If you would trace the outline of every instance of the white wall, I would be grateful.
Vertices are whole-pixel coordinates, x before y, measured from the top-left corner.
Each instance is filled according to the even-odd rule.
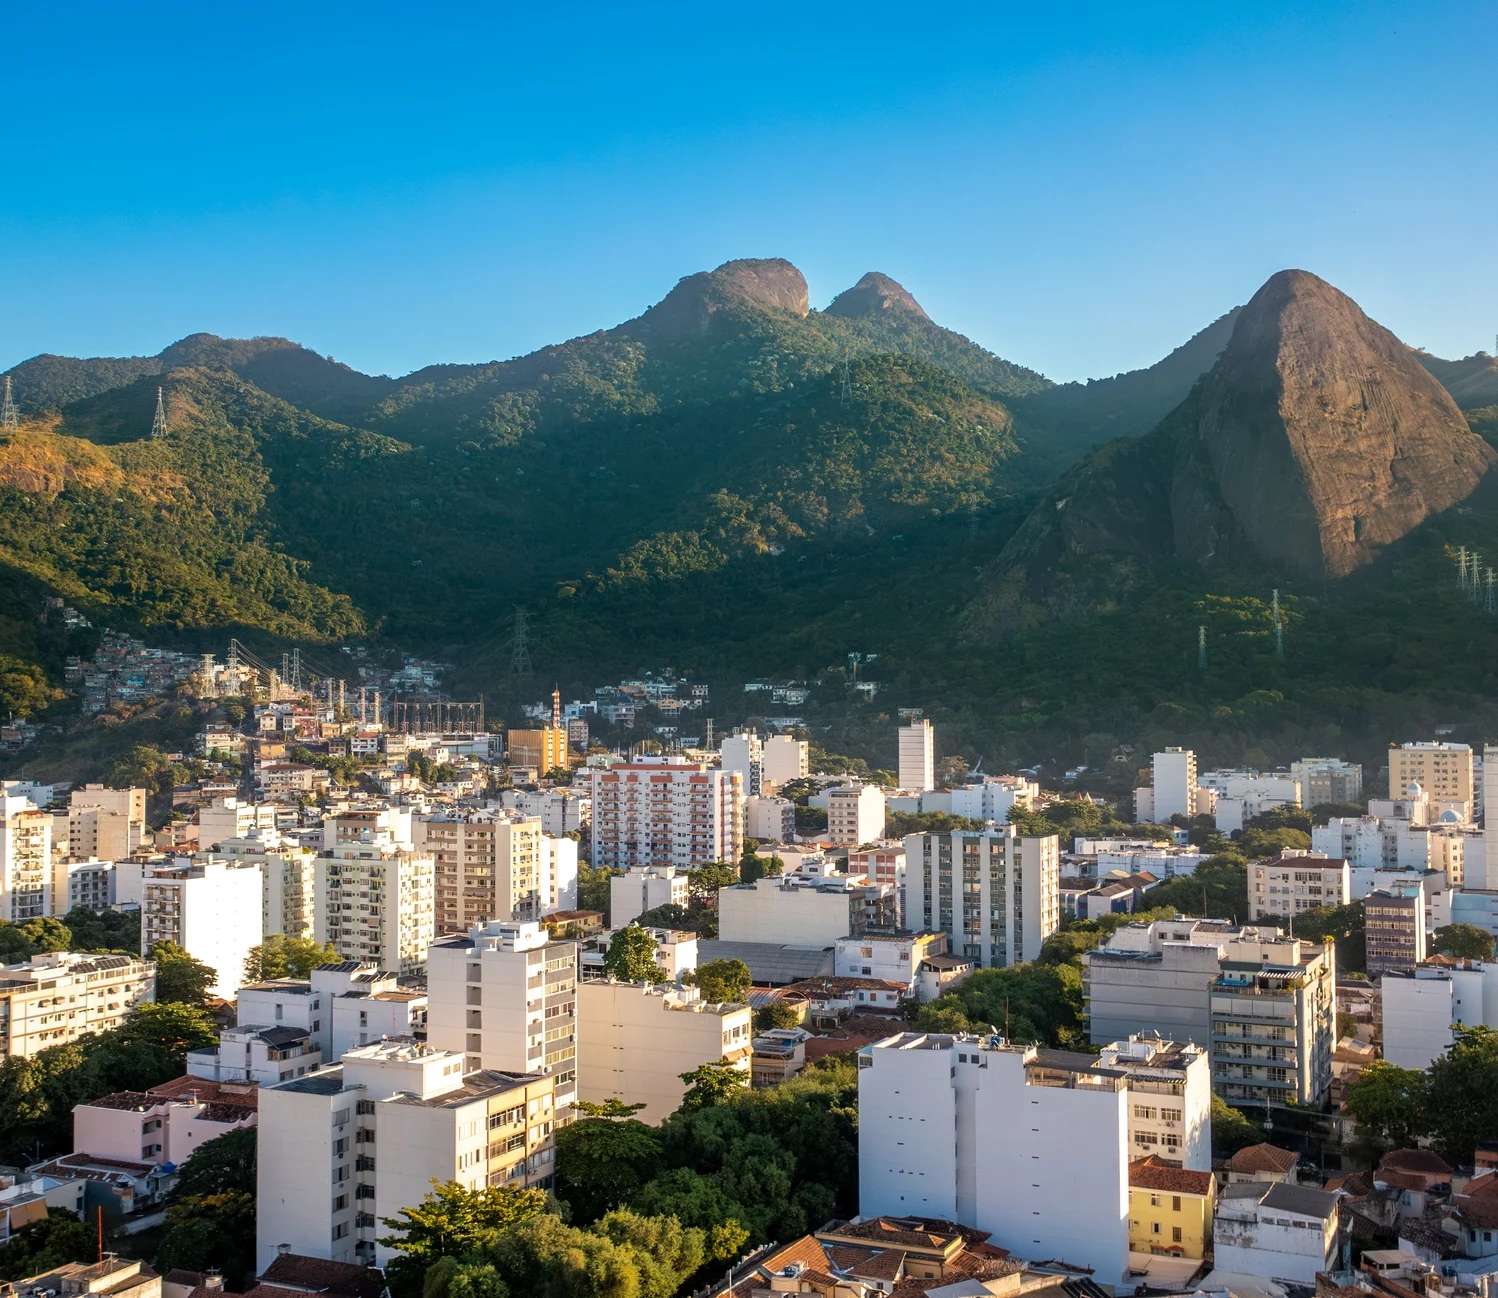
[[[260,1089],[258,1100],[257,1208],[257,1271],[264,1271],[276,1257],[279,1244],[286,1243],[294,1254],[348,1262],[354,1261],[353,1146],[355,1094],[269,1087]],[[332,1209],[335,1168],[349,1167],[346,1185],[350,1206],[335,1214]],[[349,1224],[349,1233],[337,1241],[332,1238],[334,1223]],[[349,1116],[347,1123],[335,1127],[331,1118],[346,1111]],[[335,1156],[335,1140],[348,1140],[347,1149]],[[306,1078],[289,1086],[306,1087]]]

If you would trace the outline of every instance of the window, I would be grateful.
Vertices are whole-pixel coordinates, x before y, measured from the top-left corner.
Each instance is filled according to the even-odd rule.
[[[1157,1194],[1152,1194],[1150,1197],[1150,1206],[1156,1208],[1162,1207],[1162,1197]],[[1158,1224],[1155,1229],[1158,1231]]]
[[[332,1115],[332,1125],[339,1126],[348,1123],[352,1112],[349,1109],[345,1108],[335,1111]]]
[[[334,1225],[332,1232],[332,1239],[337,1240],[345,1238],[350,1234],[350,1225],[347,1221]]]
[[[1178,1244],[1183,1241],[1183,1236],[1182,1227],[1172,1227],[1172,1242]]]
[[[1151,1224],[1151,1234],[1159,1236],[1162,1232],[1162,1228],[1160,1222],[1155,1222]]]
[[[1172,1211],[1179,1213],[1182,1209],[1182,1201],[1181,1196],[1177,1195],[1172,1197]]]
[[[347,1208],[349,1202],[347,1194],[342,1194],[333,1199],[332,1204],[332,1210],[335,1212],[341,1211]]]

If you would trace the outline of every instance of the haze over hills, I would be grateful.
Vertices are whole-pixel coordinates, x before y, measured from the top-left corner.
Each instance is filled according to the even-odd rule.
[[[1448,379],[1468,404],[1485,399],[1489,359],[1444,362],[1411,352],[1328,285],[1298,272],[1281,275],[1150,368],[1086,384],[1057,384],[936,324],[900,284],[874,271],[815,311],[799,270],[781,259],[737,261],[686,277],[639,318],[508,361],[427,367],[401,379],[364,375],[285,339],[189,336],[152,358],[33,358],[11,371],[24,427],[0,446],[0,652],[58,665],[27,628],[40,593],[61,593],[99,622],[216,646],[231,631],[269,643],[374,636],[464,662],[469,689],[492,688],[512,606],[528,606],[560,672],[655,657],[704,670],[816,672],[854,647],[880,649],[918,694],[924,681],[963,675],[992,727],[1053,725],[1061,699],[997,722],[993,701],[1028,678],[1013,660],[1003,683],[956,641],[960,624],[984,642],[1066,611],[1089,613],[1161,591],[1210,551],[1201,581],[1338,579],[1467,495],[1493,458],[1431,375]],[[166,390],[170,433],[148,441],[158,385]],[[1022,697],[1043,701],[1055,686],[1039,683]],[[1044,640],[1052,663],[1073,650]]]

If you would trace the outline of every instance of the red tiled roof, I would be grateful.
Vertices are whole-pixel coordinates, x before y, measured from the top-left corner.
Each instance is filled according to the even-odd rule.
[[[1227,1163],[1229,1172],[1244,1173],[1273,1172],[1287,1173],[1293,1170],[1298,1162],[1298,1156],[1293,1152],[1265,1142],[1240,1149]]]
[[[1166,1163],[1154,1155],[1129,1163],[1128,1176],[1130,1187],[1178,1194],[1209,1195],[1213,1178],[1210,1172],[1193,1171]]]
[[[381,1298],[385,1288],[384,1276],[377,1270],[352,1264],[294,1254],[280,1254],[272,1261],[260,1278],[265,1284],[306,1292],[324,1292],[343,1298]]]
[[[1406,1148],[1388,1152],[1380,1162],[1379,1169],[1381,1173],[1387,1170],[1406,1173],[1421,1173],[1449,1178],[1453,1169],[1433,1151],[1415,1148]]]

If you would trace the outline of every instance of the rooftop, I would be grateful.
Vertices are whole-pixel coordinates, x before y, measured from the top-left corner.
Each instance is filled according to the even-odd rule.
[[[1130,1163],[1128,1167],[1129,1184],[1131,1188],[1163,1191],[1175,1194],[1189,1194],[1205,1196],[1211,1193],[1213,1182],[1212,1173],[1185,1169],[1166,1163],[1154,1155]]]
[[[1294,1152],[1266,1143],[1244,1147],[1229,1159],[1227,1166],[1229,1173],[1252,1174],[1262,1172],[1275,1172],[1286,1174],[1294,1170],[1300,1160]]]

